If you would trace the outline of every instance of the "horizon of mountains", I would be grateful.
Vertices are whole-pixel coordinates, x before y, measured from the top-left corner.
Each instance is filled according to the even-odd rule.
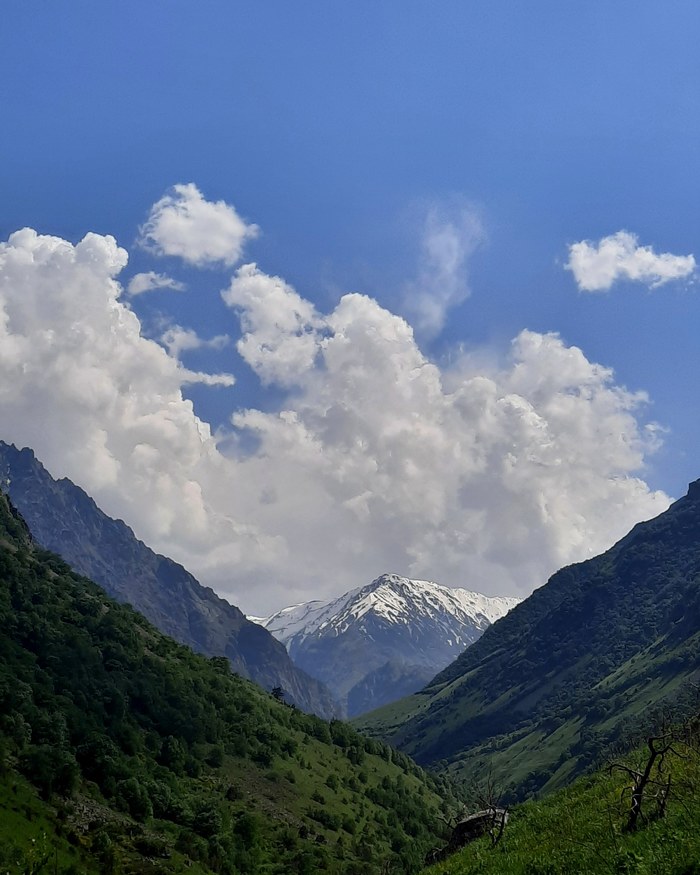
[[[88,495],[68,480],[54,481],[32,453],[0,442],[0,486],[23,505],[40,533],[34,537],[0,490],[0,834],[8,841],[28,828],[49,830],[62,861],[88,850],[79,871],[103,871],[107,859],[146,861],[153,872],[231,872],[275,871],[373,873],[394,862],[408,872],[418,872],[421,856],[412,845],[437,841],[435,817],[451,801],[449,783],[431,783],[408,757],[465,787],[493,786],[508,803],[548,793],[573,782],[612,751],[622,749],[674,715],[697,714],[700,667],[700,479],[661,516],[639,525],[604,554],[562,569],[501,618],[487,598],[389,574],[330,602],[286,608],[265,621],[290,646],[347,685],[347,707],[377,700],[387,679],[394,692],[439,647],[433,631],[460,654],[418,691],[352,720],[365,737],[334,718],[328,723],[290,708],[231,671],[298,696],[297,704],[331,717],[339,710],[324,685],[295,667],[280,641],[195,580],[184,568],[148,549],[122,521],[107,518]],[[196,655],[156,631],[131,606],[119,604],[44,548],[54,541],[74,555],[78,573],[100,575],[119,601],[128,601],[210,659]],[[355,681],[358,654],[380,662]],[[463,614],[459,635],[450,626],[457,601]],[[410,661],[394,660],[397,639]],[[0,865],[15,865],[0,849]]]
[[[112,872],[211,875],[329,872],[346,875],[421,872],[426,852],[433,859],[450,838],[440,827],[457,809],[448,784],[421,771],[408,757],[334,719],[329,723],[292,708],[233,673],[227,658],[204,658],[164,636],[128,605],[121,605],[33,541],[22,518],[0,493],[0,867],[4,871],[52,871],[66,875]],[[699,853],[697,783],[700,772],[700,742],[689,730],[697,724],[697,699],[689,722],[660,774],[671,793],[661,801],[653,794],[643,802],[646,813],[633,832],[626,828],[629,774],[607,769],[517,810],[496,848],[487,834],[430,871],[504,874],[581,871],[646,871],[669,875],[695,871]],[[611,585],[613,605],[623,577],[639,595],[641,626],[650,604],[670,610],[658,620],[663,631],[644,666],[646,694],[659,679],[673,691],[698,669],[699,481],[670,513],[637,528],[599,560],[604,563],[594,581],[589,567],[576,578],[595,604],[598,586]],[[577,596],[568,578],[544,602],[551,607],[566,589],[564,616],[570,615]],[[462,666],[475,643],[438,678],[468,681]],[[650,756],[646,745],[621,761],[636,769]],[[521,607],[486,630],[493,637]],[[513,759],[523,753],[511,745],[493,744]],[[587,626],[593,645],[600,640],[594,624]],[[476,786],[471,807],[481,804]]]
[[[359,715],[422,688],[518,600],[503,598],[491,598],[462,589],[450,589],[431,582],[386,575],[328,602],[318,601],[284,609],[266,619],[246,618],[240,610],[200,583],[178,563],[156,553],[139,540],[123,521],[109,518],[86,492],[66,478],[55,480],[29,448],[19,449],[0,440],[0,483],[27,522],[34,537],[44,548],[57,553],[76,570],[103,586],[109,595],[138,609],[164,633],[208,656],[227,655],[235,671],[270,690],[281,686],[288,700],[308,712],[328,718]]]
[[[267,618],[248,617],[263,626],[285,645],[294,663],[330,688],[351,718],[423,688],[439,671],[445,668],[491,624],[518,603],[520,599],[485,596],[465,589],[449,588],[430,581],[410,579],[396,574],[384,574],[368,584],[326,601],[316,600],[284,608]]]
[[[249,621],[239,609],[200,583],[181,565],[153,551],[142,542],[124,522],[107,517],[86,492],[66,478],[55,480],[29,448],[19,449],[0,440],[0,487],[6,492],[27,523],[34,539],[44,548],[60,555],[72,568],[99,584],[116,600],[131,604],[165,634],[207,656],[226,656],[235,671],[268,690],[281,686],[290,701],[303,710],[327,718],[342,716],[342,710],[326,686],[294,665],[283,645],[258,624]]]
[[[107,518],[85,492],[67,480],[54,480],[29,449],[19,450],[0,441],[0,478],[42,545],[57,551],[80,572],[97,580],[113,597],[132,604],[167,634],[209,656],[226,655],[234,669],[269,690],[280,686],[293,704],[327,718],[351,712],[356,726],[401,748],[423,764],[469,782],[490,768],[520,797],[565,784],[638,723],[641,714],[662,700],[672,700],[684,682],[695,676],[700,646],[693,637],[700,624],[694,569],[700,569],[700,519],[695,520],[700,486],[692,483],[688,495],[655,520],[640,524],[606,554],[563,569],[464,649],[464,635],[478,636],[490,618],[486,597],[470,594],[456,613],[472,623],[471,631],[456,633],[451,625],[459,592],[389,574],[336,600],[283,610],[267,620],[303,666],[298,669],[280,641],[193,578],[184,568],[147,548],[122,521]],[[428,662],[437,652],[447,665],[437,674]],[[334,685],[335,697],[304,666]],[[687,618],[696,610],[696,626]]]
[[[567,784],[619,744],[623,744],[659,719],[658,710],[690,707],[696,698],[694,685],[700,673],[700,480],[691,483],[687,494],[654,520],[641,523],[604,554],[562,569],[496,623],[420,692],[352,721],[356,727],[398,747],[422,764],[468,783],[489,777],[508,790],[511,798],[522,798]]]

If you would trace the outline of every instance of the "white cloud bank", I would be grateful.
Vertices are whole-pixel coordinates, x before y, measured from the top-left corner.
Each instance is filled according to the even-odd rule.
[[[650,246],[640,246],[636,235],[622,230],[603,238],[597,244],[586,240],[569,245],[569,259],[565,267],[572,272],[580,291],[591,292],[604,292],[609,290],[616,281],[625,280],[641,282],[651,287],[656,287],[673,280],[683,279],[692,275],[696,267],[694,255],[681,256],[668,253],[656,254]]]
[[[520,333],[502,365],[486,371],[465,358],[443,371],[424,357],[408,324],[362,294],[345,294],[331,313],[321,314],[287,284],[248,264],[239,269],[222,295],[244,328],[237,351],[263,381],[291,390],[273,413],[250,408],[233,414],[234,434],[218,444],[180,390],[189,373],[157,343],[144,337],[136,315],[120,302],[118,276],[128,257],[112,238],[90,234],[76,245],[24,229],[0,246],[0,414],[3,439],[33,447],[55,476],[67,476],[83,486],[109,514],[124,518],[149,545],[175,558],[247,611],[264,615],[287,603],[335,594],[391,570],[496,594],[526,594],[562,564],[589,556],[611,544],[637,522],[666,508],[668,496],[650,491],[638,475],[654,445],[654,431],[640,423],[645,397],[615,384],[613,374],[552,334]]]
[[[238,352],[266,385],[274,383],[287,387],[293,385],[312,368],[318,352],[318,329],[322,327],[323,321],[311,303],[303,299],[279,277],[272,277],[260,272],[254,263],[240,268],[233,283],[222,294],[223,300],[237,311],[244,334],[237,346]]]
[[[256,225],[246,223],[238,214],[234,207],[222,201],[207,201],[194,183],[176,185],[152,207],[146,222],[141,228],[138,243],[156,255],[176,256],[188,263],[200,267],[219,264],[230,267],[240,259],[246,241],[257,236],[259,230]]]

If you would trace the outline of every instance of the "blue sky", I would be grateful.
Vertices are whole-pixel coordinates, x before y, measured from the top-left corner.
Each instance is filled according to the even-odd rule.
[[[302,331],[327,337],[340,330],[330,316],[348,292],[361,292],[412,324],[421,354],[453,385],[455,362],[469,359],[468,374],[500,370],[518,333],[559,334],[563,350],[578,346],[587,362],[613,369],[619,409],[595,402],[595,416],[619,415],[630,406],[619,392],[647,392],[650,402],[632,413],[639,428],[622,442],[635,443],[656,420],[658,448],[636,449],[640,462],[579,463],[559,444],[556,466],[581,465],[591,483],[642,479],[646,491],[619,500],[597,484],[577,509],[585,524],[577,527],[572,481],[553,482],[544,497],[530,490],[521,510],[548,505],[532,550],[548,555],[540,568],[514,539],[512,563],[491,588],[523,593],[559,563],[604,545],[608,513],[593,521],[596,506],[605,499],[622,526],[661,507],[649,497],[657,490],[675,498],[700,474],[694,451],[700,420],[693,384],[700,362],[695,326],[700,306],[693,266],[680,260],[698,252],[699,59],[696,42],[700,11],[694,2],[443,2],[277,3],[185,2],[57,3],[6,0],[0,37],[2,95],[0,241],[25,225],[76,245],[87,232],[114,236],[130,257],[117,278],[124,288],[135,273],[160,272],[187,286],[119,298],[139,319],[141,337],[157,341],[174,323],[204,339],[226,335],[229,342],[176,351],[189,370],[233,374],[234,387],[186,383],[181,390],[217,435],[224,456],[262,451],[278,465],[270,434],[230,425],[231,413],[249,408],[271,415],[293,408],[308,427],[321,428],[319,373],[285,383],[238,354],[242,312],[252,313],[242,285],[227,306],[220,295],[242,263],[255,262],[265,277],[279,277],[330,323],[306,322]],[[96,457],[80,457],[45,438],[47,421],[59,431],[74,391],[54,413],[29,413],[28,399],[6,402],[7,439],[32,443],[56,472],[80,479],[110,512],[121,512],[143,537],[191,565],[205,579],[258,613],[268,607],[250,596],[250,587],[268,587],[270,607],[279,607],[287,593],[278,581],[294,565],[289,602],[389,571],[432,576],[444,583],[488,590],[496,548],[466,542],[445,529],[449,503],[443,494],[423,524],[432,534],[414,553],[402,546],[420,527],[420,500],[402,529],[398,495],[380,510],[357,471],[343,481],[342,499],[358,518],[394,517],[376,551],[346,519],[314,535],[315,513],[290,498],[299,489],[290,473],[289,497],[251,499],[257,473],[230,472],[232,489],[247,492],[236,507],[225,507],[197,473],[207,510],[256,530],[263,552],[279,550],[279,562],[241,564],[240,554],[211,559],[224,542],[183,544],[173,521],[149,522],[114,485]],[[239,259],[196,266],[177,255],[149,251],[137,242],[150,210],[175,185],[193,183],[206,203],[223,201],[259,233],[246,239]],[[636,266],[652,259],[648,273],[619,272],[605,291],[585,292],[567,265],[571,246],[587,240],[592,247],[624,230],[635,236],[627,253]],[[132,470],[115,426],[93,421],[117,469]],[[463,481],[457,506],[475,510],[491,481]],[[389,478],[399,447],[373,457],[371,447],[387,435],[379,429],[367,443],[379,477]],[[313,537],[346,544],[311,565],[299,558],[313,549]],[[490,525],[509,525],[505,497],[486,516]],[[495,453],[493,491],[505,490],[502,449]],[[533,378],[521,393],[546,421]],[[309,540],[284,522],[289,514],[308,520]],[[515,372],[499,381],[501,395],[517,393]],[[430,325],[423,309],[436,299],[440,317]],[[346,402],[351,422],[372,415]],[[314,482],[329,503],[338,487]],[[438,477],[427,463],[420,491]],[[330,584],[322,571],[331,561],[339,568]],[[406,416],[430,415],[417,401]],[[513,570],[522,559],[526,580],[517,581]],[[462,253],[449,269],[450,245]],[[547,519],[568,520],[555,533]],[[50,329],[50,315],[31,331]],[[662,254],[670,273],[658,274]],[[531,452],[515,440],[515,454]]]

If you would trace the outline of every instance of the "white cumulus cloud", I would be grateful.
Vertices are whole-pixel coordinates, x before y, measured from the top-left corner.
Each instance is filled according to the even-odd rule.
[[[307,371],[312,365],[317,352],[317,331],[322,325],[322,320],[311,303],[305,300],[280,278],[268,276],[260,271],[255,264],[247,264],[238,270],[229,287],[222,292],[222,298],[230,306],[236,309],[244,333],[237,345],[238,353],[266,384],[274,382],[284,386],[294,383],[299,375]]]
[[[616,385],[611,370],[596,364],[552,334],[520,333],[500,369],[474,371],[465,360],[443,373],[420,352],[409,324],[361,294],[344,296],[314,336],[315,354],[306,354],[307,370],[296,370],[296,384],[287,409],[269,413],[253,410],[236,413],[233,424],[257,436],[258,451],[238,463],[238,483],[251,482],[267,500],[241,504],[240,513],[267,531],[284,532],[305,557],[311,580],[321,578],[330,563],[338,575],[349,567],[399,567],[407,573],[505,592],[527,592],[558,566],[600,550],[639,519],[663,510],[669,501],[635,476],[655,443],[636,418],[647,398]],[[259,348],[255,329],[244,334],[244,345]],[[250,364],[268,375],[272,370],[269,359]],[[291,305],[297,303],[297,293],[287,287]],[[274,348],[285,349],[279,337]],[[294,327],[289,339],[300,336]]]
[[[682,256],[669,253],[655,253],[651,246],[641,246],[636,235],[624,230],[600,239],[597,244],[587,240],[577,242],[569,246],[569,258],[565,268],[572,272],[580,291],[593,292],[604,292],[609,290],[616,281],[623,280],[641,282],[651,287],[657,287],[670,281],[686,278],[692,275],[697,265],[693,254]]]
[[[654,450],[655,434],[644,422],[645,397],[617,384],[612,373],[554,334],[520,333],[497,365],[485,367],[466,355],[443,370],[424,356],[408,323],[363,294],[345,294],[329,313],[320,313],[288,284],[251,264],[241,267],[223,294],[243,332],[238,349],[244,361],[283,398],[274,408],[232,411],[232,434],[214,437],[181,392],[190,375],[160,344],[143,336],[137,316],[121,302],[118,277],[128,258],[112,238],[91,234],[76,245],[24,229],[0,246],[0,417],[3,439],[33,447],[55,476],[68,476],[91,493],[107,513],[124,518],[147,543],[177,560],[249,612],[263,615],[287,603],[337,594],[388,569],[496,594],[525,594],[563,564],[582,559],[606,547],[638,521],[664,510],[670,499],[650,490],[642,478],[646,457]],[[186,334],[170,338],[180,352],[197,341]]]
[[[176,291],[182,291],[186,288],[183,283],[172,278],[164,274],[151,271],[135,274],[128,283],[127,292],[130,296],[136,296],[152,290],[163,289],[170,289]]]
[[[229,387],[235,385],[235,378],[232,374],[226,373],[213,374],[187,369],[182,369],[182,384],[202,384],[200,385]]]
[[[167,350],[170,356],[179,360],[183,352],[199,349],[210,349],[221,350],[229,343],[230,339],[228,335],[218,335],[208,340],[202,338],[194,331],[178,325],[170,325],[160,337],[160,342]],[[183,384],[189,384],[196,383],[204,385],[229,387],[235,385],[235,379],[233,375],[228,373],[213,374],[196,371],[182,367],[181,372]]]
[[[256,225],[246,223],[232,206],[222,200],[214,202],[206,200],[195,184],[177,184],[152,206],[146,222],[140,229],[139,242],[143,247],[158,255],[176,256],[188,263],[199,267],[217,264],[231,266],[240,259],[245,242],[257,236],[259,230]]]
[[[118,300],[121,288],[116,278],[127,262],[127,254],[112,238],[89,234],[77,245],[24,228],[0,246],[0,418],[3,438],[33,448],[55,476],[68,476],[92,494],[108,513],[127,519],[143,537],[167,549],[179,541],[194,550],[208,548],[213,518],[205,496],[203,470],[210,472],[222,464],[207,424],[195,417],[191,403],[182,397],[181,384],[209,377],[184,370],[159,344],[142,336],[138,317]],[[217,516],[220,539],[227,530],[234,551],[242,550],[245,539],[257,535]]]

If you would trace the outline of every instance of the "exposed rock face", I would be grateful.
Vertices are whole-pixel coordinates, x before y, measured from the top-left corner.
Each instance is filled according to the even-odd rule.
[[[690,500],[695,501],[700,500],[700,479],[690,483],[688,489],[687,496]]]
[[[0,441],[0,483],[28,524],[33,536],[41,546],[58,554],[77,571],[98,583],[115,599],[131,604],[164,633],[206,655],[228,657],[235,671],[268,689],[280,686],[284,689],[288,700],[304,710],[329,718],[339,713],[339,708],[324,685],[295,667],[284,647],[260,626],[247,620],[241,611],[202,585],[179,564],[154,552],[139,540],[124,522],[107,517],[84,491],[67,479],[54,480],[29,449],[19,450]]]

